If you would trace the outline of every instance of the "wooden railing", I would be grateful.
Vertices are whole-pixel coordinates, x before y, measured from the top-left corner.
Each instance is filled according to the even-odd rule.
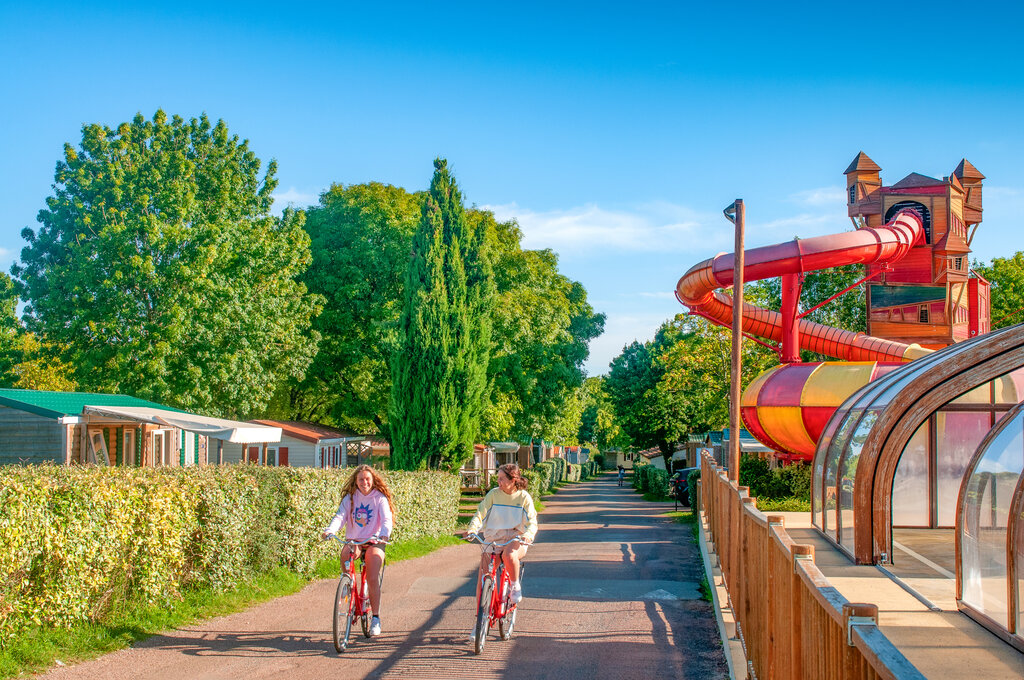
[[[484,470],[464,469],[460,469],[459,472],[461,479],[463,489],[470,489],[478,492],[488,490],[491,478],[497,473],[496,469],[489,468]]]
[[[745,489],[729,482],[723,469],[707,454],[701,460],[701,500],[748,662],[758,680],[826,680],[923,679],[922,675],[877,628],[877,605],[848,602],[827,580],[814,563],[814,546],[795,544],[785,530],[783,516],[761,514]]]

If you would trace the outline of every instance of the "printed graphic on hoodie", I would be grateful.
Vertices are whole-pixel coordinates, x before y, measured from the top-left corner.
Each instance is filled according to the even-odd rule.
[[[358,527],[362,528],[368,526],[373,518],[373,511],[369,504],[368,503],[360,505],[356,508],[353,514],[353,520]]]

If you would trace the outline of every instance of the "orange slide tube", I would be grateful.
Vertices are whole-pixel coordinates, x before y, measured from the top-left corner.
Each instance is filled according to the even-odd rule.
[[[902,210],[885,226],[860,228],[855,231],[792,241],[745,251],[744,282],[853,264],[890,263],[902,259],[924,236],[922,221],[914,210]],[[931,353],[917,344],[906,344],[830,327],[804,320],[798,320],[800,348],[846,361],[906,362]],[[723,253],[693,266],[679,281],[676,288],[676,298],[693,312],[725,327],[732,326],[732,298],[717,289],[731,287],[734,281],[734,254]],[[782,313],[743,303],[743,332],[782,343]]]

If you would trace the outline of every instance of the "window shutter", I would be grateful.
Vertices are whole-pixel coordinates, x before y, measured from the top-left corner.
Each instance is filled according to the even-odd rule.
[[[278,466],[289,466],[288,457],[288,447],[278,447],[278,460],[277,462]]]

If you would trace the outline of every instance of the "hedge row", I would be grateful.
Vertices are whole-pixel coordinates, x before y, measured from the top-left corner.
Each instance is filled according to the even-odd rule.
[[[338,507],[341,485],[352,471],[262,467],[250,465],[152,469],[57,466],[0,467],[0,619],[0,647],[21,628],[34,624],[63,625],[97,618],[128,593],[154,604],[176,599],[184,587],[203,586],[226,589],[251,575],[280,565],[308,575],[319,561],[336,551],[336,544],[320,542],[320,534]],[[399,539],[453,532],[456,522],[460,484],[457,476],[444,473],[386,472],[397,508],[394,536]]]
[[[586,480],[601,470],[594,461],[578,464],[569,463],[560,457],[545,460],[529,469],[520,471],[529,483],[527,490],[532,497],[539,500],[542,496],[552,492],[559,483],[567,481],[579,481]]]
[[[648,465],[633,466],[633,474],[632,483],[633,487],[644,493],[651,493],[658,497],[668,497],[669,493],[669,475],[667,471],[648,464]]]

